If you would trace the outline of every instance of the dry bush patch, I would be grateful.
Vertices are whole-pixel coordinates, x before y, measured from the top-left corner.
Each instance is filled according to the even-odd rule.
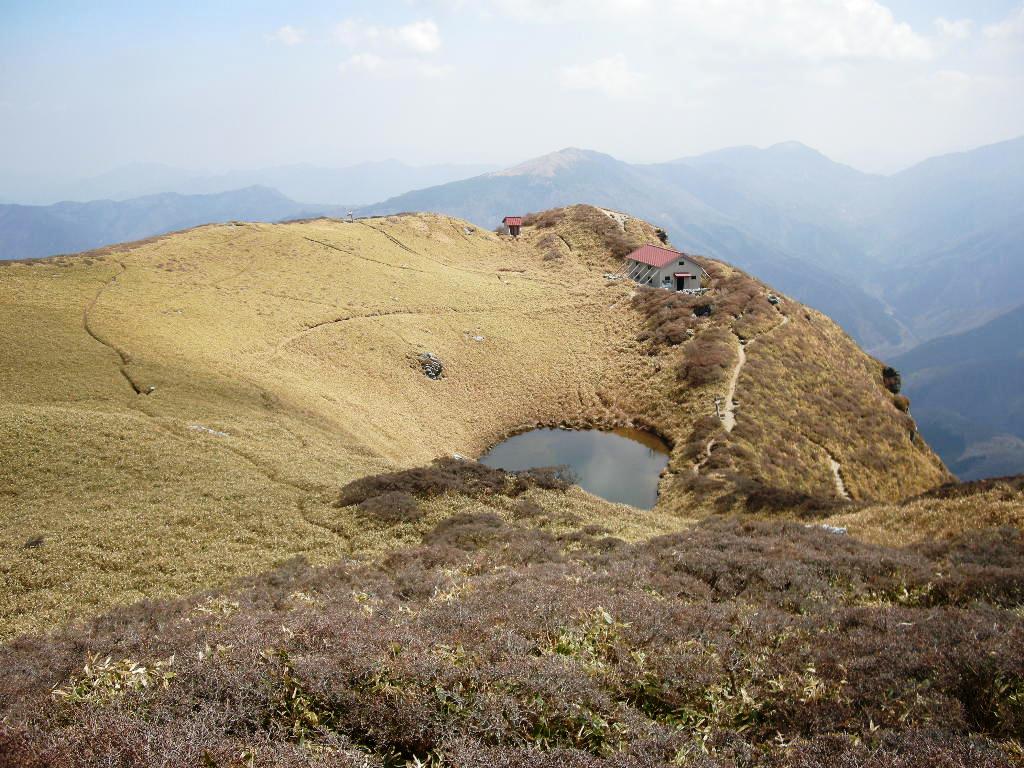
[[[802,524],[714,518],[684,532],[627,543],[591,526],[556,532],[523,526],[492,513],[466,513],[447,518],[425,531],[420,544],[394,552],[380,564],[346,561],[324,569],[293,563],[254,580],[226,598],[241,607],[227,615],[196,612],[194,600],[145,604],[97,619],[86,627],[21,639],[0,651],[0,751],[12,765],[192,762],[227,766],[244,753],[256,764],[346,765],[359,754],[371,765],[396,766],[443,760],[446,765],[582,765],[803,766],[820,759],[831,765],[912,765],[913,756],[930,755],[939,765],[1010,766],[1024,725],[1024,542],[1019,533],[998,528],[900,549],[872,545]],[[51,691],[81,684],[83,663],[94,653],[128,659],[173,659],[173,677],[158,685],[127,685],[114,697],[53,698]]]

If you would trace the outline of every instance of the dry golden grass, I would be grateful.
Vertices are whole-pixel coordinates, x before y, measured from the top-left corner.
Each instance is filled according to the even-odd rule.
[[[510,432],[538,423],[639,424],[655,429],[675,446],[661,501],[652,513],[607,504],[577,490],[565,495],[536,494],[553,515],[600,523],[622,538],[635,539],[676,529],[712,509],[714,499],[679,490],[675,479],[693,470],[684,450],[699,420],[714,413],[714,397],[724,395],[725,381],[688,390],[675,376],[677,349],[654,352],[638,338],[645,320],[630,306],[631,285],[601,277],[617,266],[608,249],[623,246],[606,227],[594,227],[596,210],[580,206],[563,212],[552,227],[527,227],[518,242],[476,229],[467,234],[463,222],[427,213],[347,223],[332,221],[203,227],[120,249],[0,268],[0,606],[0,637],[40,628],[120,603],[221,585],[300,555],[320,564],[351,553],[372,556],[418,540],[419,522],[382,530],[331,504],[342,484],[369,474],[418,465],[455,452],[473,457]],[[776,355],[814,331],[812,353],[829,360],[852,356],[838,374],[860,371],[851,385],[870,403],[875,396],[864,355],[823,316],[804,321],[794,316],[791,333],[761,340],[749,350],[752,363],[762,358],[779,389],[765,388],[749,374],[740,379],[737,435],[746,454],[736,457],[732,471],[815,491],[829,483],[829,469],[812,438],[774,411],[828,397],[819,369],[773,363]],[[892,403],[884,423],[846,427],[828,448],[860,473],[845,479],[854,493],[887,499],[925,490],[944,476],[927,447],[890,441]],[[783,441],[800,457],[795,468],[769,467],[759,458]],[[445,378],[431,382],[420,370],[415,356],[429,350],[445,363]],[[621,235],[631,242],[657,242],[653,227],[632,218]],[[423,526],[465,506],[464,500],[433,500]],[[894,453],[893,465],[875,466],[859,456],[876,445]],[[745,420],[763,420],[762,436],[741,433]],[[553,235],[561,256],[546,259]]]
[[[7,266],[0,271],[0,467],[0,548],[3,564],[0,632],[6,635],[139,597],[190,591],[264,569],[298,554],[320,563],[351,552],[371,553],[402,544],[403,537],[369,530],[350,513],[330,506],[339,486],[363,475],[422,463],[453,452],[475,455],[506,433],[525,424],[583,418],[599,411],[596,386],[635,321],[626,305],[609,312],[607,295],[624,293],[576,261],[548,265],[526,240],[516,244],[443,217],[423,215],[350,224],[323,220],[296,224],[204,227],[95,257],[69,257]],[[429,350],[445,361],[446,378],[432,382],[419,371],[415,357]],[[41,535],[41,546],[24,546]]]
[[[850,533],[860,539],[876,544],[901,547],[928,540],[948,540],[976,530],[1006,526],[1020,530],[1024,529],[1024,484],[1017,478],[1011,480],[984,481],[984,485],[969,493],[959,494],[925,494],[902,503],[870,505],[864,508],[834,515],[824,521],[830,524],[847,527]]]

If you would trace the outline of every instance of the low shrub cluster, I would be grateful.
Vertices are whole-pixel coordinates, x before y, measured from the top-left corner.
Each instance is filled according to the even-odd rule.
[[[51,635],[22,638],[0,650],[0,765],[412,766],[806,766],[985,766],[1009,766],[1020,753],[1024,721],[1024,540],[1018,530],[996,529],[904,549],[872,546],[812,525],[716,518],[688,531],[627,545],[592,526],[560,537],[483,512],[444,519],[415,547],[393,553],[381,564],[346,562],[324,569],[292,563],[250,582],[225,599],[145,603]],[[159,669],[160,685],[121,685],[115,695],[55,697],[52,690],[90,690],[83,667],[109,655],[118,670]]]
[[[563,208],[556,208],[538,212],[527,213],[523,218],[523,227],[535,227],[543,229],[556,226],[563,221],[569,209]]]
[[[835,497],[822,497],[795,490],[773,487],[760,480],[743,478],[738,480],[732,493],[720,501],[722,508],[729,508],[736,501],[740,501],[746,511],[754,514],[773,515],[811,519],[824,517],[856,507],[852,503]]]
[[[561,258],[561,253],[558,236],[551,234],[547,234],[537,242],[537,247],[542,253],[542,257],[544,261],[554,261]]]
[[[389,491],[379,495],[369,496],[358,503],[357,508],[360,515],[366,518],[390,525],[405,522],[414,522],[422,518],[424,514],[415,497],[407,493],[399,491]]]
[[[560,208],[537,213],[529,213],[523,217],[523,225],[535,227],[539,229],[548,229],[571,222],[598,240],[603,248],[613,259],[619,260],[643,243],[628,235],[619,224],[599,209],[588,205],[576,205],[566,208]]]
[[[574,220],[590,232],[598,237],[613,259],[620,260],[643,243],[630,237],[617,222],[597,208],[583,205],[572,208]]]
[[[997,489],[1003,490],[1006,499],[1013,499],[1016,493],[1024,490],[1024,475],[982,479],[965,482],[952,482],[943,484],[923,494],[907,499],[906,504],[919,499],[960,499],[965,498]]]
[[[475,498],[498,494],[514,498],[533,487],[551,490],[565,490],[574,482],[567,469],[559,467],[529,469],[511,473],[469,460],[452,458],[441,458],[426,466],[369,476],[353,481],[341,489],[337,505],[342,507],[358,505],[365,511],[370,507],[392,504],[406,508],[417,498],[430,498],[448,493],[459,494]]]
[[[683,348],[682,358],[677,365],[676,371],[678,380],[697,387],[723,380],[728,374],[736,358],[736,338],[727,328],[713,327],[701,332]]]
[[[633,297],[632,304],[646,319],[645,327],[639,336],[639,341],[651,341],[654,347],[667,347],[679,345],[689,339],[699,326],[698,307],[712,307],[710,300],[697,296],[641,286]]]

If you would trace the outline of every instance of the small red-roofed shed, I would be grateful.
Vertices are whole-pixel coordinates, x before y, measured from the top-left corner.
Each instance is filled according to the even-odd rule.
[[[523,217],[519,216],[507,216],[502,220],[506,233],[518,238],[523,221]]]

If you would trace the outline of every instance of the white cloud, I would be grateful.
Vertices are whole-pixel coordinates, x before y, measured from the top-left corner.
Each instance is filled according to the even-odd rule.
[[[375,54],[369,53],[359,53],[351,56],[339,66],[339,70],[343,73],[373,73],[380,72],[385,66],[385,60]]]
[[[451,65],[443,64],[437,64],[430,62],[415,62],[415,68],[418,74],[423,77],[429,79],[440,79],[446,77],[452,73],[454,69]]]
[[[610,57],[598,59],[590,63],[563,67],[560,73],[560,81],[563,88],[571,90],[591,90],[601,92],[612,98],[623,98],[636,95],[644,84],[645,78],[640,74],[631,70],[625,57],[621,52]]]
[[[962,40],[970,37],[972,31],[973,23],[972,19],[961,19],[953,21],[940,17],[934,20],[935,26],[940,36],[951,39],[958,40]]]
[[[306,33],[302,30],[289,25],[284,25],[276,30],[270,37],[270,38],[279,42],[285,45],[291,46],[296,45],[304,41]]]
[[[1024,4],[1019,9],[1012,13],[1003,21],[995,24],[989,25],[984,28],[984,34],[991,39],[1008,41],[1018,39],[1024,39]]]
[[[386,58],[370,52],[361,52],[352,55],[339,65],[339,72],[345,75],[368,75],[384,77],[399,77],[408,76],[429,79],[440,79],[446,77],[454,71],[452,66],[408,57]]]
[[[659,36],[672,35],[681,41],[688,38],[728,46],[743,53],[757,52],[816,61],[834,59],[928,59],[933,55],[932,44],[907,24],[896,20],[890,9],[876,0],[727,0],[647,0],[465,0],[464,5],[526,21],[549,23],[602,21],[624,25],[643,25]]]
[[[475,6],[479,9],[526,21],[545,23],[557,23],[598,16],[605,17],[643,12],[652,8],[657,4],[656,0],[455,0],[454,4],[459,7]]]
[[[931,75],[931,96],[935,99],[947,102],[954,101],[961,101],[968,97],[974,84],[974,78],[962,71],[956,70],[939,70]]]
[[[433,53],[440,49],[441,41],[438,26],[432,20],[425,20],[411,23],[388,31],[395,40],[409,49],[418,53]]]
[[[437,52],[442,46],[440,31],[435,21],[427,19],[395,27],[383,27],[366,23],[359,20],[350,18],[338,23],[335,28],[335,37],[342,43],[350,47],[374,45],[403,49],[418,54],[429,54]]]

